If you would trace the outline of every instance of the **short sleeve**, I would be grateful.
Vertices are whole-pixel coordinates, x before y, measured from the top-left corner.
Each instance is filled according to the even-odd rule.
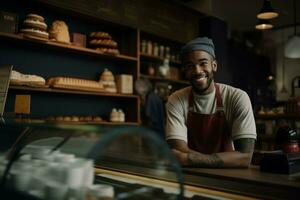
[[[185,121],[185,109],[186,111],[184,104],[180,99],[179,97],[175,95],[171,95],[166,105],[167,122],[166,127],[166,138],[167,140],[174,139],[182,140],[186,142],[187,142],[187,129]]]
[[[233,107],[232,137],[233,140],[244,138],[251,138],[256,139],[256,127],[251,102],[249,97],[246,92],[239,90],[240,91],[238,95],[234,95],[233,99],[233,103],[234,109]]]

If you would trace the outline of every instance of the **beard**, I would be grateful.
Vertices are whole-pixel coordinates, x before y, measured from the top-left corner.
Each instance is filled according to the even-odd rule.
[[[195,74],[191,76],[190,81],[191,84],[194,91],[198,94],[204,94],[210,87],[213,81],[213,72],[209,73],[206,73],[202,72],[204,73]]]

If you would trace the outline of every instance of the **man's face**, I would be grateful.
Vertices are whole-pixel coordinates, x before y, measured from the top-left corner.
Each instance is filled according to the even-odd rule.
[[[205,51],[197,50],[198,51],[193,51],[187,54],[183,57],[183,63],[186,75],[186,76],[190,82],[195,92],[199,94],[207,94],[213,91],[213,73],[216,72],[217,68],[217,63],[215,59],[209,54]]]

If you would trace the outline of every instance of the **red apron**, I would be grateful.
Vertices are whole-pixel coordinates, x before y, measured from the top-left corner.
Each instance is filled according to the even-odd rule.
[[[188,147],[193,150],[203,153],[208,154],[227,151],[234,151],[233,147],[229,129],[227,125],[223,105],[219,85],[215,84],[215,95],[217,106],[216,112],[212,114],[204,114],[198,113],[193,111],[194,97],[192,90],[189,96],[189,108],[187,120],[188,136]]]

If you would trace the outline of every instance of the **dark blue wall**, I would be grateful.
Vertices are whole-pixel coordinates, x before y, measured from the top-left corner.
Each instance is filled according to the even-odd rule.
[[[13,65],[14,69],[22,73],[40,75],[46,79],[55,76],[63,76],[74,77],[93,80],[98,80],[100,75],[104,68],[108,68],[115,74],[127,73],[132,73],[136,67],[136,63],[131,61],[117,61],[112,59],[88,55],[84,55],[79,52],[70,52],[65,49],[51,48],[48,46],[30,42],[12,40],[5,38],[0,38],[0,67],[4,65]],[[9,90],[7,101],[5,108],[5,112],[13,112],[14,108],[15,94],[31,94],[31,117],[42,117],[62,115],[96,115],[107,116],[113,107],[122,108],[129,113],[130,111],[127,105],[134,106],[135,100],[122,98],[82,95],[19,91],[15,90]],[[0,10],[19,14],[19,27],[22,28],[22,23],[27,13],[36,13],[42,15],[49,27],[53,20],[64,20],[69,27],[69,32],[78,32],[87,34],[93,31],[109,31],[115,40],[122,40],[118,29],[112,27],[108,24],[99,24],[99,22],[69,15],[53,9],[46,9],[32,4],[25,1],[11,0],[1,4]]]

